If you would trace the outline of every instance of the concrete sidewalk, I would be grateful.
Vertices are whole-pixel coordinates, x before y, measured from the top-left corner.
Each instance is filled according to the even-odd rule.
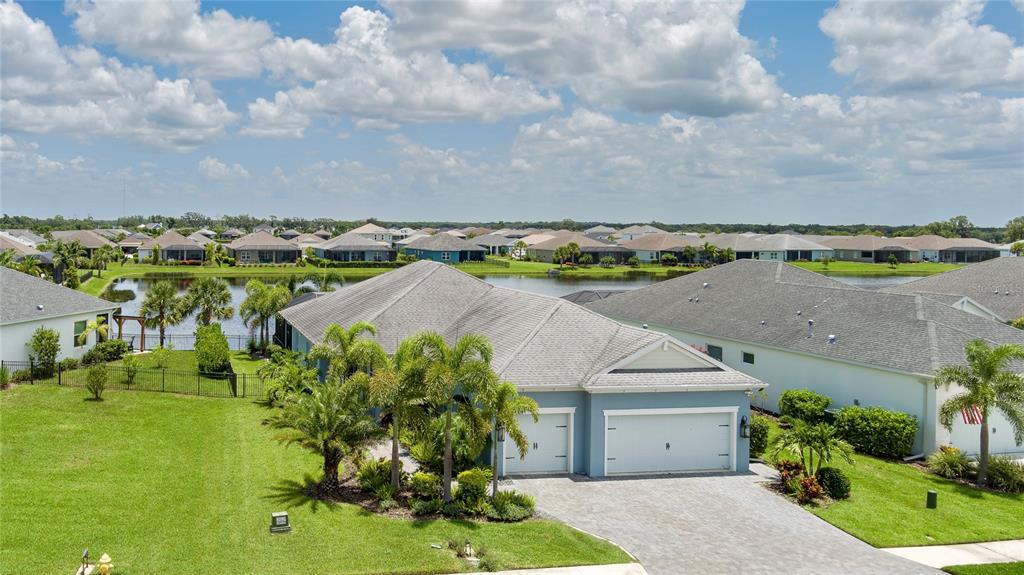
[[[567,567],[515,570],[496,572],[495,575],[647,575],[646,570],[638,563],[623,564],[599,565]]]
[[[937,568],[955,565],[967,565],[1024,561],[1024,540],[1014,540],[964,544],[890,548],[882,549],[885,551],[921,564]]]

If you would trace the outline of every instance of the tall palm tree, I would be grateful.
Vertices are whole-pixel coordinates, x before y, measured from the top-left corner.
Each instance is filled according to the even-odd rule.
[[[163,347],[165,342],[165,332],[167,327],[179,324],[187,314],[183,314],[183,299],[177,295],[177,287],[169,281],[159,281],[147,292],[139,310],[140,315],[146,318],[146,327],[155,327],[159,329],[160,346]]]
[[[90,264],[92,268],[96,270],[99,277],[102,277],[102,272],[110,262],[115,260],[116,256],[114,245],[103,245],[93,251],[92,257],[90,259]]]
[[[320,484],[322,490],[327,493],[336,491],[339,485],[338,468],[344,456],[381,435],[381,430],[369,413],[368,407],[351,387],[328,380],[312,383],[310,393],[289,394],[282,410],[267,420],[272,428],[284,430],[277,438],[284,443],[298,445],[323,457],[323,478]]]
[[[96,332],[100,340],[105,340],[108,336],[109,330],[109,326],[106,321],[106,317],[99,317],[90,321],[86,325],[85,329],[78,337],[78,344],[83,345],[86,343],[89,333]]]
[[[384,353],[377,341],[366,338],[363,334],[376,335],[376,327],[366,321],[358,321],[347,329],[338,324],[332,324],[327,327],[320,343],[313,346],[309,353],[310,359],[326,361],[328,365],[328,378],[337,381],[343,381],[359,371],[372,371],[374,366],[381,364],[381,358]]]
[[[484,406],[484,417],[491,422],[495,432],[495,439],[492,443],[492,456],[491,461],[494,471],[492,481],[492,496],[497,494],[498,486],[497,470],[498,454],[497,446],[499,437],[503,434],[511,438],[516,445],[520,458],[524,458],[528,453],[529,445],[528,439],[519,424],[519,417],[526,414],[530,414],[536,424],[539,418],[539,408],[537,402],[532,398],[519,395],[517,388],[510,382],[501,382],[490,387],[487,393],[481,398]]]
[[[961,411],[978,409],[981,413],[980,452],[977,482],[979,486],[986,484],[989,462],[989,418],[994,410],[1000,411],[1011,425],[1017,446],[1024,444],[1024,377],[1009,368],[1009,364],[1016,360],[1024,360],[1024,346],[1017,344],[1005,344],[992,347],[982,340],[972,340],[965,345],[966,365],[949,365],[939,368],[935,378],[935,386],[947,389],[953,384],[964,390],[944,401],[939,411],[939,422],[948,430],[952,430],[953,422]]]
[[[63,283],[64,277],[64,270],[67,268],[77,268],[79,264],[85,257],[85,250],[77,240],[70,242],[65,242],[59,240],[49,243],[48,247],[53,253],[52,263],[58,283]]]
[[[560,269],[562,268],[566,259],[568,259],[567,250],[566,246],[558,246],[553,252],[552,256],[554,261],[558,263]]]
[[[463,335],[453,346],[449,346],[440,334],[433,332],[423,332],[413,337],[412,352],[415,356],[425,358],[429,363],[424,374],[424,385],[427,397],[432,405],[445,409],[443,476],[443,498],[446,503],[451,502],[451,489],[453,460],[452,455],[452,421],[458,395],[465,396],[484,391],[496,378],[490,364],[493,354],[492,346],[485,336],[474,334]],[[464,402],[459,405],[459,417],[471,428],[473,436],[484,436],[489,430],[489,424],[472,402]]]
[[[566,254],[569,259],[575,263],[577,258],[581,255],[581,250],[578,244],[574,242],[570,242],[570,243],[566,245]]]
[[[304,280],[312,283],[316,292],[329,292],[334,291],[334,284],[343,285],[344,281],[342,277],[332,272],[325,271],[321,273],[311,272],[304,277]]]
[[[853,463],[852,455],[854,450],[851,445],[837,436],[835,427],[826,423],[812,425],[796,419],[791,428],[783,431],[772,441],[772,454],[774,458],[785,451],[793,452],[799,455],[805,476],[809,477],[814,476],[822,464],[829,462],[837,456],[849,463]]]
[[[245,288],[247,296],[239,308],[239,312],[242,318],[250,328],[259,329],[261,348],[266,349],[269,338],[269,322],[292,300],[292,295],[286,286],[269,286],[256,278],[247,282]]]
[[[695,247],[691,246],[685,246],[682,253],[688,264],[692,264],[696,259],[697,255],[697,251]]]
[[[210,325],[215,319],[226,320],[232,318],[234,314],[234,309],[232,305],[232,298],[228,284],[224,279],[210,277],[203,277],[191,282],[184,296],[184,308],[186,315],[196,313],[199,325]]]

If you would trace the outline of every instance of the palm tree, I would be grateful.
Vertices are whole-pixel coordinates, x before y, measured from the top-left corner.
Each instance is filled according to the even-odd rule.
[[[400,344],[398,349],[392,357],[382,354],[372,367],[373,376],[368,376],[361,371],[355,377],[365,379],[371,405],[381,409],[384,414],[390,415],[392,452],[391,459],[391,484],[396,490],[400,488],[400,460],[399,456],[400,434],[407,430],[420,428],[426,420],[426,401],[422,384],[427,363],[422,358],[414,356],[412,339],[406,339]]]
[[[575,264],[577,258],[581,255],[581,250],[578,244],[574,242],[571,242],[565,246],[566,250],[566,254],[568,258]]]
[[[333,284],[343,285],[343,278],[335,273],[325,271],[322,273],[311,272],[304,277],[304,280],[313,283],[315,291],[320,292],[329,292],[334,291]]]
[[[85,250],[77,240],[70,242],[63,242],[58,240],[49,245],[50,249],[53,253],[52,263],[58,283],[63,283],[64,277],[64,270],[67,268],[77,268],[79,263],[85,256]]]
[[[147,293],[139,309],[139,313],[146,318],[146,327],[155,327],[159,329],[160,344],[163,348],[165,341],[165,332],[167,327],[179,324],[187,314],[183,313],[183,299],[177,295],[177,287],[169,281],[159,281]]]
[[[110,262],[115,260],[116,255],[114,246],[108,245],[104,245],[94,250],[90,262],[91,267],[96,270],[99,277],[102,277],[102,271]]]
[[[23,273],[37,277],[43,275],[43,271],[38,258],[35,256],[28,255],[30,256],[25,256],[13,266],[13,268]]]
[[[566,246],[558,246],[553,252],[553,259],[558,262],[559,268],[560,269],[562,268],[566,259],[568,259],[567,250]]]
[[[100,341],[106,340],[109,332],[109,326],[106,321],[106,317],[98,317],[98,318],[88,322],[86,325],[85,329],[78,337],[78,344],[83,345],[86,343],[89,333],[96,332]]]
[[[214,319],[227,320],[234,316],[234,309],[232,305],[232,298],[228,284],[225,280],[213,277],[203,277],[190,284],[185,295],[183,304],[186,315],[196,313],[199,325],[210,325]]]
[[[254,329],[258,328],[260,332],[260,340],[261,348],[266,349],[269,337],[269,321],[291,301],[292,295],[286,286],[269,286],[256,278],[247,282],[245,288],[247,296],[241,305],[239,311],[242,318],[250,328]]]
[[[343,381],[360,370],[371,371],[374,365],[380,365],[384,353],[378,342],[362,337],[365,334],[376,335],[376,327],[366,321],[359,321],[347,329],[337,324],[332,324],[327,327],[320,343],[313,346],[309,353],[310,359],[327,361],[328,365],[328,377],[336,381]]]
[[[688,264],[692,264],[696,259],[697,255],[697,251],[695,247],[691,246],[685,246],[682,253]]]
[[[15,269],[16,262],[15,259],[15,253],[13,249],[6,250],[0,251],[0,266]]]
[[[476,392],[484,392],[496,378],[490,364],[493,353],[492,346],[485,336],[474,334],[463,335],[453,346],[449,346],[442,336],[435,332],[423,332],[413,337],[412,352],[415,356],[425,358],[429,364],[424,374],[424,385],[427,397],[431,404],[445,409],[443,475],[443,498],[446,503],[451,502],[451,490],[453,459],[452,454],[452,424],[457,396],[471,395]],[[471,435],[481,437],[489,432],[489,423],[471,402],[464,402],[459,405],[459,416],[471,430]]]
[[[350,387],[329,380],[312,384],[310,393],[289,394],[281,412],[266,420],[272,428],[284,430],[277,438],[287,444],[296,444],[323,457],[323,478],[320,484],[322,491],[326,493],[336,491],[339,485],[338,468],[344,456],[379,436],[381,431],[369,413],[366,404],[360,400],[360,394]]]
[[[986,483],[989,461],[989,416],[997,408],[1009,422],[1014,432],[1014,439],[1018,446],[1024,443],[1024,377],[1009,368],[1009,364],[1016,360],[1024,360],[1024,346],[1017,344],[1005,344],[992,347],[982,340],[972,340],[965,345],[966,365],[949,365],[939,368],[935,378],[935,385],[947,389],[953,384],[964,390],[946,400],[939,409],[939,420],[946,429],[951,431],[955,419],[961,411],[978,409],[981,413],[980,450],[977,484],[981,486]]]
[[[792,427],[781,432],[772,442],[772,456],[777,457],[781,452],[788,451],[798,454],[806,477],[814,476],[822,464],[830,462],[836,455],[849,463],[853,463],[852,455],[854,450],[851,445],[837,436],[835,427],[826,423],[811,425],[799,420],[795,420]]]
[[[705,263],[709,263],[714,264],[717,260],[719,252],[718,247],[712,244],[705,242],[701,248],[702,255]]]
[[[497,495],[498,485],[497,471],[498,453],[497,444],[503,434],[507,435],[515,443],[521,459],[527,455],[529,447],[528,438],[523,432],[519,424],[519,416],[530,413],[535,423],[539,420],[539,408],[537,402],[529,397],[519,395],[517,388],[509,382],[502,382],[490,387],[489,391],[481,399],[484,405],[484,417],[491,422],[495,433],[495,439],[492,443],[492,456],[491,460],[494,470],[492,482],[492,496]]]

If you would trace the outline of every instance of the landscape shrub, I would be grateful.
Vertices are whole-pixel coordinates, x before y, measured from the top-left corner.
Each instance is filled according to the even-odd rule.
[[[661,264],[665,266],[674,266],[678,264],[678,258],[674,255],[670,253],[661,255]]]
[[[73,370],[79,368],[80,362],[77,358],[69,357],[59,361],[59,366],[60,370],[64,371],[68,371]]]
[[[440,496],[442,489],[441,478],[435,474],[427,472],[417,472],[412,474],[408,484],[409,489],[413,496],[422,499],[432,499]]]
[[[636,256],[632,256],[628,258],[627,263],[630,267],[638,267],[640,264],[639,258]]]
[[[814,476],[805,477],[800,480],[799,487],[797,491],[797,498],[799,503],[804,504],[809,503],[824,496],[824,491]]]
[[[0,366],[0,389],[6,389],[13,379],[12,375],[8,369],[4,366]]]
[[[29,347],[29,354],[30,360],[36,365],[39,370],[36,374],[40,377],[48,377],[52,375],[56,359],[60,352],[60,340],[58,332],[52,329],[41,326],[34,331],[30,340],[26,345]]]
[[[582,254],[579,259],[579,263],[581,267],[588,267],[593,264],[593,256],[590,254]]]
[[[607,268],[613,267],[615,264],[615,259],[610,256],[605,256],[600,259],[600,266]]]
[[[96,344],[82,356],[82,363],[85,365],[93,365],[93,364],[119,360],[129,351],[129,346],[127,342],[119,339],[110,339]]]
[[[440,513],[444,505],[442,500],[438,498],[433,499],[412,501],[411,510],[414,515],[430,515]]]
[[[826,495],[835,500],[844,499],[848,498],[851,490],[851,483],[849,479],[840,469],[832,467],[821,467],[814,476]]]
[[[531,517],[534,513],[535,504],[533,498],[529,495],[511,490],[506,491],[499,491],[490,501],[490,506],[486,513],[487,518],[497,521],[516,522]]]
[[[452,498],[468,504],[474,504],[486,498],[488,486],[492,479],[492,473],[490,468],[480,467],[466,470],[457,475],[458,486]]]
[[[927,459],[927,464],[930,471],[942,477],[950,479],[968,479],[974,472],[970,459],[959,449],[953,446],[943,445],[936,451],[931,454]]]
[[[865,408],[857,406],[849,406],[838,411],[835,424],[838,436],[848,442],[859,452],[886,458],[897,458],[909,453],[918,430],[918,420],[905,412],[890,411],[880,407]]]
[[[793,479],[804,473],[804,467],[800,462],[789,460],[780,460],[774,463],[775,469],[779,472],[780,478],[780,482],[783,484],[787,484]]]
[[[107,378],[107,367],[101,364],[95,364],[88,369],[87,376],[87,381],[86,388],[93,396],[97,400],[102,400],[102,394],[105,389]]]
[[[796,418],[809,423],[817,423],[824,419],[825,411],[831,403],[831,398],[822,394],[806,389],[787,390],[782,393],[779,400],[780,415]]]
[[[360,486],[365,490],[372,493],[376,493],[381,486],[390,485],[390,461],[386,459],[382,458],[375,460],[368,460],[362,464],[357,473],[357,479]]]
[[[395,497],[397,490],[389,483],[388,483],[377,486],[373,491],[374,495],[382,505],[386,504],[388,502],[394,503]]]
[[[214,323],[209,325],[197,327],[195,334],[195,354],[199,371],[205,373],[227,373],[231,371],[230,354],[230,347],[223,333],[219,324]]]
[[[750,454],[755,457],[760,457],[767,448],[770,425],[768,418],[754,414],[751,419],[750,428]]]
[[[168,348],[161,346],[157,346],[151,353],[150,360],[152,365],[157,368],[162,369],[166,368],[170,359],[170,351]]]
[[[988,474],[987,481],[990,487],[1012,493],[1019,493],[1024,492],[1024,464],[1003,456],[992,456],[989,461]]]
[[[141,364],[135,355],[128,355],[123,358],[122,366],[125,377],[125,382],[127,386],[133,385]]]
[[[77,268],[69,266],[63,271],[64,286],[73,289],[78,289],[81,283],[78,270]]]

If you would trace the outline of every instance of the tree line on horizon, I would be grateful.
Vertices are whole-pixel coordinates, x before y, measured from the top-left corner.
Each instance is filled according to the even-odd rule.
[[[152,215],[148,216],[136,215],[116,219],[68,218],[60,215],[44,218],[4,214],[0,220],[0,228],[30,229],[41,234],[51,231],[118,227],[132,229],[146,223],[162,223],[165,229],[210,227],[215,230],[233,228],[249,230],[262,223],[269,223],[275,226],[312,232],[323,227],[334,234],[343,233],[369,222],[388,227],[434,228],[441,229],[472,227],[501,228],[545,228],[581,231],[600,224],[611,225],[619,228],[637,224],[648,224],[670,232],[723,233],[742,233],[747,232],[770,234],[790,231],[802,234],[829,235],[858,235],[863,234],[896,237],[916,236],[930,234],[946,237],[972,237],[995,243],[1006,243],[1024,240],[1024,215],[1011,218],[1004,227],[978,227],[964,215],[920,225],[849,224],[845,225],[809,224],[708,223],[622,222],[579,221],[569,219],[542,221],[385,221],[373,217],[357,220],[340,220],[328,218],[260,217],[244,214],[213,217],[196,212],[187,212],[180,216]]]

